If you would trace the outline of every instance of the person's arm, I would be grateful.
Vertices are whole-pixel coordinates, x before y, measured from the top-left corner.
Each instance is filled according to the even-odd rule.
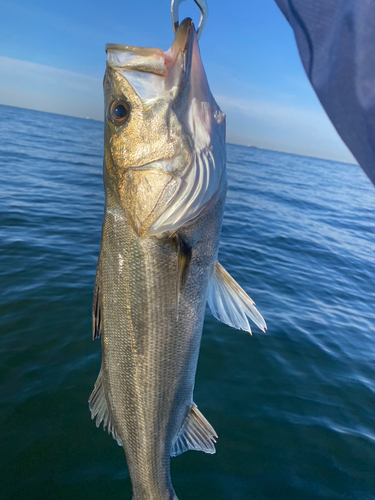
[[[300,54],[307,75],[321,103],[339,134],[370,179],[375,185],[375,0],[275,0],[293,29]]]

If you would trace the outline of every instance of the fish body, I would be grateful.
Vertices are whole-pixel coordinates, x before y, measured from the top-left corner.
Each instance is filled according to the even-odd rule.
[[[211,95],[200,57],[194,25],[188,18],[179,28],[170,51],[111,45],[106,47],[109,56],[104,84],[106,110],[104,180],[106,198],[101,246],[97,269],[93,310],[93,336],[102,340],[102,363],[99,375],[89,401],[91,412],[98,426],[102,423],[124,449],[130,474],[134,500],[177,500],[170,478],[170,458],[190,449],[214,453],[215,431],[199,411],[192,399],[207,297],[216,317],[233,326],[249,330],[246,314],[255,318],[261,327],[266,326],[251,300],[216,261],[227,186],[225,164],[225,117]]]

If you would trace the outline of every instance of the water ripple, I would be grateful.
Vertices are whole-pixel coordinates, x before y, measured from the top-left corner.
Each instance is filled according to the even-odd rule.
[[[220,436],[214,457],[190,452],[172,461],[173,482],[180,499],[307,500],[335,499],[374,500],[375,496],[375,314],[374,310],[375,254],[375,191],[357,166],[249,148],[228,145],[228,195],[219,255],[220,261],[256,302],[269,327],[267,335],[254,328],[253,336],[218,323],[207,310],[194,399]],[[90,341],[90,314],[93,281],[100,240],[103,207],[102,168],[102,123],[0,106],[0,246],[0,312],[1,316],[0,423],[4,477],[2,491],[6,499],[130,498],[131,490],[122,449],[90,421],[87,402],[100,365],[99,345]]]

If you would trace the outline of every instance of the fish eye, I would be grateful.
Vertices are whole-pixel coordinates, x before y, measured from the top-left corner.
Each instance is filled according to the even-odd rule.
[[[116,100],[111,103],[108,112],[108,117],[114,124],[119,126],[124,124],[130,116],[130,107],[128,103],[120,100]]]

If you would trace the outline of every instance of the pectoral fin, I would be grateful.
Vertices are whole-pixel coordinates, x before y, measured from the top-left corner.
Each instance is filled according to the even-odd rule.
[[[92,339],[94,340],[100,337],[102,333],[102,309],[101,296],[99,286],[99,266],[96,273],[94,289],[94,295],[92,309]]]
[[[192,255],[192,249],[190,245],[180,236],[177,237],[178,241],[178,269],[177,292],[177,305],[179,302],[180,294],[182,293],[185,287]]]
[[[113,438],[116,440],[119,446],[123,446],[120,438],[111,419],[111,418],[104,392],[102,370],[100,370],[99,374],[94,386],[94,389],[90,396],[89,401],[89,408],[91,412],[91,417],[93,420],[96,416],[96,427],[99,427],[103,420],[103,427],[104,431],[107,427],[108,434],[112,433]]]
[[[218,320],[232,327],[252,333],[247,317],[248,316],[264,333],[267,328],[265,321],[256,308],[254,302],[221,265],[217,262],[213,273],[209,282],[207,296],[208,303],[212,313]]]
[[[189,450],[203,451],[204,453],[214,454],[216,450],[214,444],[216,441],[217,436],[215,431],[199,410],[194,402],[186,418],[172,446],[171,453],[172,457],[177,456]]]

